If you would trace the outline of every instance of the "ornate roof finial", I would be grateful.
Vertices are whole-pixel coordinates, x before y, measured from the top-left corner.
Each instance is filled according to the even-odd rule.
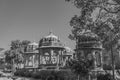
[[[36,42],[34,39],[33,42]]]
[[[52,30],[50,29],[49,33],[50,35],[53,34]]]
[[[45,36],[45,38],[54,38],[58,39],[58,37],[53,34],[51,30],[50,29],[49,34],[48,36]]]

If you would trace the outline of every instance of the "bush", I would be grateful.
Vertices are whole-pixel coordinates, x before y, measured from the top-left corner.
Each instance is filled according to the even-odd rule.
[[[41,76],[40,72],[33,72],[31,76],[32,77],[38,79],[42,78],[41,77]]]
[[[49,70],[42,70],[38,72],[34,72],[32,75],[33,79],[34,78],[40,79],[39,78],[43,80],[49,79],[48,80],[50,79],[57,80],[75,80],[76,76],[75,75],[74,76],[72,72],[67,70],[63,71]]]
[[[59,67],[59,69],[69,69],[69,67],[65,66],[63,67]]]
[[[24,77],[25,76],[25,72],[28,70],[25,69],[19,69],[21,70],[17,70],[14,74],[16,76],[23,76]]]
[[[112,70],[112,66],[110,65],[108,65],[104,64],[103,67],[104,70]],[[115,64],[115,69],[120,69],[120,64],[118,63]]]
[[[77,75],[75,75],[69,70],[59,70],[61,71],[55,70],[43,70],[34,72],[22,69],[23,70],[18,70],[15,72],[15,76],[29,77],[35,78],[38,79],[47,80],[45,79],[51,80],[49,79],[58,80],[75,80],[76,76]]]
[[[115,69],[120,69],[120,63],[116,63],[115,65]]]
[[[32,77],[38,79],[40,78],[44,80],[53,74],[51,74],[51,71],[46,70],[43,70],[35,72],[32,73]]]
[[[59,71],[51,71],[50,75],[51,73],[51,76],[54,76],[55,80],[75,80],[76,76],[77,75],[75,75],[69,70],[63,70]]]
[[[57,67],[47,67],[47,69],[55,69]]]
[[[26,71],[23,73],[25,77],[31,77],[33,72],[31,71]]]
[[[108,73],[106,74],[100,74],[97,76],[97,80],[113,80],[112,75]]]
[[[110,65],[108,65],[104,64],[103,67],[104,70],[112,70],[112,66]]]
[[[56,80],[54,76],[49,76],[45,79],[48,80]]]

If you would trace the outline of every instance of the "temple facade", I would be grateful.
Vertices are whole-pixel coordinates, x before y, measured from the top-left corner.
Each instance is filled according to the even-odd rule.
[[[24,68],[32,68],[47,69],[58,69],[62,67],[65,67],[66,65],[66,61],[72,58],[73,58],[73,52],[70,48],[65,46],[60,40],[60,39],[51,32],[50,32],[48,36],[46,36],[41,39],[40,39],[39,43],[34,42],[29,44],[27,47],[26,51],[24,53]]]

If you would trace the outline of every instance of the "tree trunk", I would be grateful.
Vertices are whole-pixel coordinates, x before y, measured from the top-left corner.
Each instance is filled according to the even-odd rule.
[[[114,60],[113,49],[111,45],[111,53],[112,65],[112,69],[113,79],[115,80],[115,65]]]
[[[13,58],[12,62],[13,66],[12,67],[12,75],[14,75],[15,69],[15,63]]]
[[[80,79],[80,75],[78,73],[78,80]]]

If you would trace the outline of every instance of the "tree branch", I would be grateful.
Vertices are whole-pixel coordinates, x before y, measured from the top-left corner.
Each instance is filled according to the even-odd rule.
[[[96,23],[100,17],[100,12],[101,14],[102,9],[100,8],[98,16],[95,21]]]
[[[119,12],[120,12],[120,9],[119,9],[116,11],[111,11],[106,8],[102,6],[95,6],[98,7],[106,11],[106,12],[115,14]]]
[[[108,2],[105,4],[112,5],[116,5],[114,6],[120,5],[116,3],[112,3]]]

